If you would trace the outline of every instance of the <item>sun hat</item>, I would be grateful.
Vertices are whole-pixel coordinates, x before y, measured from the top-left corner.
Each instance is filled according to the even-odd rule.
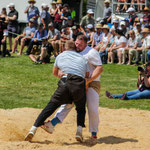
[[[28,3],[33,2],[31,3],[36,3],[36,1],[34,0],[28,0]]]
[[[105,0],[104,3],[110,3],[110,0]]]
[[[109,31],[109,26],[105,24],[102,28],[104,29],[108,29]]]
[[[48,5],[44,3],[43,3],[40,5],[44,8],[48,8]]]
[[[56,1],[54,0],[51,2],[51,5],[56,4]]]
[[[143,28],[142,33],[149,33],[149,29],[147,28]]]
[[[77,28],[78,27],[74,26],[73,25],[72,30],[76,30]]]
[[[102,25],[100,24],[96,24],[96,28],[102,28]]]
[[[125,21],[122,21],[121,20],[120,25],[126,25]]]
[[[15,4],[13,3],[8,3],[10,4],[6,7],[15,7]]]
[[[88,24],[87,27],[88,29],[92,29],[93,27],[93,25],[92,24]]]
[[[56,4],[57,3],[58,4],[62,4],[62,0],[57,0]]]

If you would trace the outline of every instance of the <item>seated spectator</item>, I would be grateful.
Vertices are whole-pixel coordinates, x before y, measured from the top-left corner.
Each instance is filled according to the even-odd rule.
[[[140,19],[141,18],[137,17],[135,19],[132,27],[135,32],[136,28],[136,24],[139,23],[140,23]]]
[[[143,47],[137,48],[138,51],[142,51],[142,62],[146,64],[146,62],[150,62],[150,39],[149,32],[150,32],[148,28],[144,28],[142,31],[143,35],[143,39],[144,39],[142,46]],[[147,53],[147,57],[146,55]]]
[[[55,24],[51,23],[48,25],[49,29],[48,33],[47,38],[49,42],[53,47],[54,51],[53,51],[55,58],[59,53],[59,42],[60,38],[61,34],[60,36],[60,31],[58,31],[55,27],[54,29],[54,25]]]
[[[128,64],[129,65],[133,64],[132,63],[132,58],[136,56],[136,51],[138,50],[136,50],[138,46],[139,41],[138,40],[135,35],[135,34],[134,30],[130,30],[132,31],[129,31],[129,37],[130,37],[127,44],[126,48],[124,49],[123,58],[123,64],[125,64],[126,53],[128,53],[128,58],[129,56],[128,61],[129,59]]]
[[[26,15],[27,13],[27,21],[29,22],[30,19],[34,19],[35,20],[35,24],[37,27],[37,23],[39,16],[39,11],[38,7],[37,7],[33,5],[37,2],[34,0],[28,0],[29,6],[27,6],[24,12]]]
[[[113,43],[115,39],[116,34],[115,30],[111,28],[110,31],[111,36],[110,37],[110,41],[107,47],[107,51],[108,55],[107,62],[109,64],[111,64],[111,55],[109,49],[110,47]]]
[[[125,100],[140,99],[150,99],[150,63],[147,63],[145,69],[146,70],[145,72],[143,68],[139,69],[138,84],[138,89],[136,90],[126,92],[123,94],[111,94],[110,92],[106,91],[106,96],[110,99],[116,99]]]
[[[62,29],[67,27],[71,27],[74,26],[74,22],[71,16],[68,16],[68,18],[66,24],[62,25]]]
[[[17,36],[14,40],[12,51],[11,53],[15,53],[15,51],[17,47],[18,43],[20,43],[21,47],[20,46],[20,50],[18,54],[19,55],[21,55],[24,48],[24,46],[30,45],[29,44],[34,35],[36,28],[34,26],[34,21],[35,20],[31,19],[30,20],[27,27],[26,27],[21,35]]]
[[[94,31],[93,26],[92,24],[88,24],[86,28],[86,32],[84,32],[84,34],[87,38],[87,43],[90,47],[92,44],[93,39],[94,35]]]
[[[47,38],[43,38],[42,41],[41,52],[39,57],[38,55],[38,57],[32,54],[29,55],[29,58],[34,62],[36,63],[34,64],[41,64],[50,63],[50,59],[51,53],[53,50],[52,46],[51,45],[50,43],[49,45]]]
[[[119,20],[116,16],[114,19],[113,17],[113,26],[111,28],[115,30],[119,29]]]
[[[92,43],[92,46],[90,47],[94,48],[97,44],[98,46],[98,42],[99,44],[102,40],[102,34],[103,36],[102,32],[103,34],[102,29],[102,25],[101,24],[97,24],[96,27],[96,33],[95,31]]]
[[[129,31],[127,27],[126,28],[126,24],[125,21],[121,21],[120,24],[120,31],[121,29],[123,33],[128,40],[129,37]]]
[[[146,6],[143,10],[143,14],[144,14],[142,18],[144,19],[142,20],[147,19],[148,21],[148,25],[150,23],[150,19],[149,8],[147,7]]]
[[[36,30],[34,35],[32,39],[29,44],[28,48],[25,54],[25,55],[29,55],[30,54],[33,47],[33,45],[42,45],[42,38],[47,37],[47,31],[43,29],[43,25],[41,24],[39,24],[38,27],[38,29]]]
[[[118,60],[118,64],[122,64],[123,60],[123,53],[124,49],[126,46],[127,40],[123,34],[121,30],[117,29],[119,30],[116,30],[116,34],[115,39],[113,43],[109,49],[108,50],[110,53],[111,60],[111,64],[115,62],[114,61],[115,53],[117,53]]]
[[[103,31],[102,40],[99,44],[101,45],[99,47],[99,45],[94,48],[98,50],[103,64],[107,64],[107,48],[110,41],[110,38],[111,34],[109,32],[109,26],[108,25],[104,25],[102,29]]]
[[[41,5],[42,11],[40,15],[40,23],[44,24],[43,25],[43,28],[47,30],[48,32],[48,25],[51,21],[51,17],[48,11],[49,9],[48,5],[44,3]]]
[[[73,26],[72,29],[72,37],[74,41],[75,41],[78,35],[83,33],[81,32],[80,31],[80,27],[78,26]]]
[[[134,28],[130,25],[129,20],[130,19],[126,18],[124,19],[126,26],[127,30],[129,30],[129,31],[133,29]]]
[[[71,32],[70,28],[66,27],[68,28],[65,28],[62,32],[61,37],[59,41],[59,53],[62,53],[64,50],[64,46],[66,42],[66,40],[73,40],[72,36],[72,32]]]

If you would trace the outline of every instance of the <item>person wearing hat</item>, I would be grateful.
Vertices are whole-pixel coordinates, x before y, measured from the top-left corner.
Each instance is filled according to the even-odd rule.
[[[62,25],[62,29],[68,27],[70,27],[70,29],[73,25],[74,27],[74,22],[71,16],[68,16],[68,18],[66,24]]]
[[[94,29],[92,24],[88,24],[86,28],[86,31],[82,33],[84,33],[84,34],[87,38],[87,43],[90,47],[92,44],[92,43],[94,35]]]
[[[49,42],[53,47],[54,50],[53,53],[55,57],[59,54],[59,41],[61,36],[60,31],[55,28],[53,23],[50,23],[48,26],[49,29],[48,32],[47,38]]]
[[[36,30],[34,23],[34,21],[35,20],[31,19],[30,20],[28,23],[28,25],[24,30],[22,34],[17,36],[14,40],[12,51],[12,53],[15,53],[15,51],[17,48],[18,42],[20,45],[20,49],[18,55],[21,55],[23,50],[25,46],[29,45],[30,42],[33,37]]]
[[[126,27],[126,25],[125,21],[121,21],[120,24],[120,28],[118,29],[122,30],[123,33],[128,40],[129,37],[129,28]]]
[[[114,17],[112,21],[113,25],[111,28],[115,30],[119,29],[119,20],[116,16],[115,19]]]
[[[111,22],[112,8],[110,6],[110,1],[109,0],[105,0],[104,3],[105,5],[103,13],[103,18],[106,24],[108,23],[112,23]]]
[[[19,16],[17,9],[16,11],[14,3],[10,3],[8,6],[10,10],[6,19],[7,21],[8,19],[8,26],[7,27],[9,35],[8,34],[9,39],[9,43],[10,51],[12,50],[12,37],[15,38],[16,36],[17,31],[18,33],[18,14]],[[12,34],[13,33],[15,34]]]
[[[30,19],[34,19],[36,24],[37,24],[37,21],[39,17],[39,11],[38,7],[37,7],[33,5],[37,2],[34,0],[28,0],[29,6],[27,6],[24,12],[26,15],[27,13],[27,21],[29,22]]]
[[[101,43],[102,37],[102,25],[100,24],[96,24],[96,33],[95,31],[92,43],[92,46],[90,47],[94,48],[100,41]]]
[[[47,30],[46,30],[43,28],[43,24],[39,24],[37,30],[36,30],[34,35],[32,39],[29,44],[28,49],[26,51],[25,55],[29,55],[30,54],[32,50],[34,45],[41,46],[42,44],[42,38],[47,37]]]
[[[42,10],[40,16],[40,23],[42,23],[45,30],[46,29],[48,32],[48,24],[52,21],[51,18],[49,11],[48,13],[49,8],[47,4],[43,3],[41,5]]]
[[[127,11],[125,11],[129,13],[130,26],[131,24],[133,27],[134,21],[137,16],[135,13],[135,9],[133,7],[129,7]]]
[[[56,7],[56,1],[54,0],[51,2],[51,6],[52,6],[49,10],[50,15],[51,15],[52,22],[54,22],[55,15]]]
[[[145,63],[147,62],[145,61],[149,62],[150,60],[150,35],[149,34],[150,30],[147,28],[143,28],[142,32],[143,36],[143,40],[144,38],[142,46],[139,48],[137,48],[137,50],[142,52],[142,62]]]
[[[92,24],[94,27],[95,21],[96,20],[92,17],[94,14],[94,13],[92,9],[90,9],[87,11],[87,15],[82,18],[80,23],[80,27],[81,31],[85,32],[86,27],[88,24]]]
[[[56,5],[58,7],[62,7],[62,0],[57,0]]]
[[[97,51],[98,50],[103,64],[107,64],[107,52],[108,54],[107,50],[110,40],[111,34],[109,32],[109,26],[105,24],[102,28],[103,32],[102,39],[100,43],[99,44],[101,45],[96,46]]]

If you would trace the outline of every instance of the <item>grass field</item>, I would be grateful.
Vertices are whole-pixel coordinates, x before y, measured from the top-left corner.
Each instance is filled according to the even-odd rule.
[[[52,75],[52,69],[54,60],[51,60],[52,64],[40,65],[35,65],[31,62],[27,56],[21,55],[23,56],[17,56],[16,54],[9,58],[0,58],[0,108],[7,109],[26,107],[42,108],[46,105],[57,86],[58,79]],[[138,77],[137,67],[133,66],[122,65],[118,65],[114,64],[115,65],[104,65],[104,70],[101,77],[101,83],[100,106],[105,107],[117,109],[120,108],[134,108],[139,109],[150,110],[150,100],[139,100],[123,101],[115,99],[116,100],[108,99],[105,95],[105,91],[108,90],[112,93],[116,94],[119,93],[123,93],[127,91],[136,89],[137,75]]]

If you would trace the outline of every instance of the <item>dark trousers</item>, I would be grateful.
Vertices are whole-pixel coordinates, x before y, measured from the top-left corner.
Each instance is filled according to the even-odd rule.
[[[40,41],[34,42],[32,39],[29,44],[28,48],[26,52],[28,54],[30,54],[33,47],[33,45],[42,45],[42,41]]]
[[[73,102],[74,102],[75,106],[76,106],[77,116],[77,126],[80,126],[85,127],[84,123],[85,121],[85,115],[86,111],[85,109],[86,99],[85,84],[85,80],[81,77],[74,75],[68,74],[67,78],[63,78],[59,80],[58,84],[58,88],[57,89],[51,98],[49,103],[47,105],[42,111],[36,120],[34,124],[34,126],[38,127],[44,124],[44,122],[48,117],[52,115],[57,108],[63,104],[69,104]]]

